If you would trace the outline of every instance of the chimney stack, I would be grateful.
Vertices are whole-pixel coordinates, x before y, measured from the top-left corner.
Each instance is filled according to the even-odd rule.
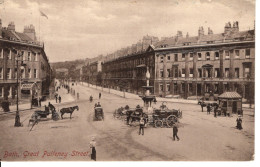
[[[233,32],[239,32],[239,25],[238,21],[234,21],[236,22],[233,22]]]
[[[187,31],[186,38],[189,38],[189,33]]]
[[[15,26],[14,22],[10,22],[8,25],[7,30],[14,31],[15,31]]]
[[[34,41],[38,40],[36,39],[36,35],[35,28],[32,24],[28,26],[25,26],[24,29],[24,33],[28,36]]]
[[[208,29],[208,35],[214,34],[213,33],[213,32],[210,28],[209,26]]]
[[[199,26],[198,35],[200,37],[204,35],[204,29],[202,25],[200,28]]]
[[[231,23],[229,21],[227,24],[226,22],[224,29],[224,33],[227,34],[231,32],[232,28],[231,27]]]

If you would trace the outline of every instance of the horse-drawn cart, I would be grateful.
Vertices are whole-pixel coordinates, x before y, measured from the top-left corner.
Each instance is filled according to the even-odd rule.
[[[95,106],[94,111],[93,121],[100,121],[100,120],[104,121],[104,115],[103,108],[101,107],[96,107]]]
[[[156,128],[161,127],[167,126],[168,127],[173,127],[173,125],[177,122],[179,122],[179,118],[182,118],[182,111],[173,109],[169,109],[165,106],[167,105],[162,104],[160,108],[161,109],[154,109],[153,115],[153,120],[152,125],[153,123]]]

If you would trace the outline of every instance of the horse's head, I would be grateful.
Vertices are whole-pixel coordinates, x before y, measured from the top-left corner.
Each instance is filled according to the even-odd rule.
[[[74,106],[74,109],[77,109],[78,112],[79,108],[78,106]]]

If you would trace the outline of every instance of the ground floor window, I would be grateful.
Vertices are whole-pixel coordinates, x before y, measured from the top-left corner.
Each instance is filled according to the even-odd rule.
[[[192,84],[190,82],[189,87],[189,92],[192,92],[193,88],[192,89]]]
[[[176,95],[178,90],[177,83],[174,83],[174,92]]]
[[[0,97],[4,97],[4,87],[0,87]]]
[[[160,84],[160,91],[163,91],[163,84]]]
[[[170,84],[165,85],[167,86],[167,91],[170,92]]]
[[[183,82],[181,85],[182,89],[182,93],[186,92],[185,91],[185,84]]]

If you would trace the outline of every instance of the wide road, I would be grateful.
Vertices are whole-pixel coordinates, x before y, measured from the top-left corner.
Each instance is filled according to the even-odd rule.
[[[200,106],[192,104],[170,103],[167,104],[169,108],[181,109],[183,112],[183,117],[180,121],[179,133],[180,141],[172,141],[172,129],[168,128],[145,128],[145,132],[144,136],[138,134],[138,126],[134,127],[127,126],[120,120],[113,119],[113,113],[115,109],[127,104],[131,107],[135,107],[138,104],[143,105],[143,100],[127,99],[78,84],[73,86],[76,91],[80,93],[80,100],[57,106],[56,109],[77,105],[79,106],[79,111],[75,111],[70,120],[68,113],[63,120],[55,121],[50,120],[42,121],[30,131],[31,127],[27,127],[28,119],[33,111],[28,111],[22,114],[21,119],[26,126],[18,128],[13,128],[14,120],[9,118],[1,119],[0,126],[1,133],[0,138],[0,155],[2,160],[71,160],[81,160],[86,161],[90,160],[89,156],[89,146],[92,136],[95,136],[97,144],[97,160],[137,161],[152,160],[166,161],[203,160],[252,160],[254,153],[254,119],[252,111],[245,111],[245,115],[243,119],[243,131],[235,129],[236,117],[222,117],[214,118],[212,114],[207,116],[206,112],[201,112]],[[105,121],[93,121],[94,104],[99,101],[104,109],[105,117]],[[94,97],[94,101],[90,104],[89,99],[90,94]],[[102,92],[102,96],[100,100],[98,98],[98,92]],[[159,107],[159,102],[154,107]]]

